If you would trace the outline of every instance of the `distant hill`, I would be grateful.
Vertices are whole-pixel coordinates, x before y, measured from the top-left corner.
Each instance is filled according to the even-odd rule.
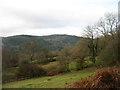
[[[70,35],[66,35],[64,34],[60,35],[58,34],[59,35],[54,35],[42,36],[38,36],[24,35],[19,35],[7,37],[3,37],[2,40],[3,44],[3,48],[9,48],[7,47],[14,49],[18,49],[21,44],[29,40],[36,40],[40,43],[39,44],[50,49],[51,50],[59,50],[63,48],[67,45],[71,45],[76,43],[80,38],[80,37]]]

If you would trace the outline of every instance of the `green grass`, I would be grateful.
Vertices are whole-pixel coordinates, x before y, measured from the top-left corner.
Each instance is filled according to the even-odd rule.
[[[58,66],[59,62],[57,61],[53,62],[51,62],[45,65],[42,65],[42,68],[45,69],[50,68],[52,66]]]
[[[26,80],[12,82],[4,84],[3,83],[3,88],[57,88],[61,87],[65,85],[65,83],[70,83],[81,78],[83,78],[91,75],[95,73],[93,72],[70,72],[68,73],[62,74],[54,76],[48,76],[36,78],[34,78]],[[51,80],[48,80],[49,79]]]
[[[69,70],[77,70],[76,66],[76,62],[72,61],[74,62],[71,62],[69,66]]]

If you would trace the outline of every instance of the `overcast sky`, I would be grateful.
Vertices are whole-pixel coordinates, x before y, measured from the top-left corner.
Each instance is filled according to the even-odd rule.
[[[31,35],[37,35],[41,36],[42,35],[61,34],[77,35],[78,36],[82,35],[84,27],[88,25],[94,24],[99,18],[104,16],[104,13],[109,12],[117,12],[117,4],[119,0],[0,0],[0,36],[8,36],[24,34]]]

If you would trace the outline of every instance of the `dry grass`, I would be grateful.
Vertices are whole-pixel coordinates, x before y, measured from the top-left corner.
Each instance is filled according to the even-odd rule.
[[[120,72],[118,68],[119,67],[107,67],[109,68],[105,68],[98,70],[98,71],[95,75],[88,77],[84,79],[80,79],[79,81],[73,83],[66,86],[66,88],[116,88],[120,87]]]

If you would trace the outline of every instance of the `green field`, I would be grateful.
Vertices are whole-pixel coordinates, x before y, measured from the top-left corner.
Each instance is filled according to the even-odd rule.
[[[36,78],[34,78],[26,80],[12,82],[4,84],[3,83],[3,88],[58,88],[64,86],[64,85],[72,82],[81,78],[87,77],[95,73],[94,71],[90,72],[84,72],[80,71],[82,72],[72,72],[61,74],[54,76],[48,76]]]

